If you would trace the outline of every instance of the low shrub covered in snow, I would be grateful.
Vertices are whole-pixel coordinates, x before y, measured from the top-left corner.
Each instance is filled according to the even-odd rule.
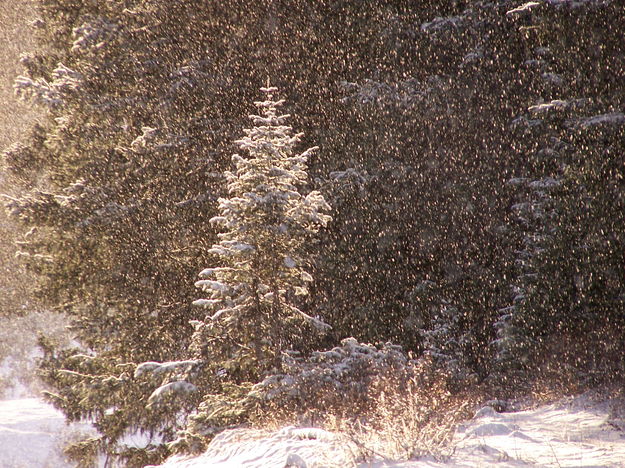
[[[450,374],[444,371],[429,357],[416,360],[405,354],[400,347],[389,343],[374,345],[360,343],[353,338],[346,338],[338,346],[328,351],[315,352],[307,358],[291,353],[284,355],[282,373],[269,376],[253,388],[248,398],[254,400],[264,426],[267,418],[281,418],[280,423],[297,420],[301,423],[317,425],[347,436],[356,459],[367,460],[381,456],[391,459],[405,459],[424,454],[441,456],[452,436],[457,422],[468,416],[473,400],[465,395],[450,392]]]
[[[375,398],[382,390],[379,386],[380,382],[391,379],[406,383],[414,374],[414,362],[410,360],[400,347],[389,343],[376,346],[360,343],[354,338],[343,339],[340,345],[328,351],[313,352],[311,356],[305,358],[294,352],[285,353],[283,357],[283,372],[269,376],[253,387],[250,397],[256,401],[261,408],[279,407],[287,411],[310,412],[341,413],[350,412],[357,413],[369,409]]]

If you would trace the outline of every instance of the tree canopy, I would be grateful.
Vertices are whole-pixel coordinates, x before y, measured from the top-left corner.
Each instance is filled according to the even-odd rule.
[[[552,1],[521,5],[508,0],[465,2],[388,0],[342,1],[37,0],[36,47],[22,58],[15,91],[40,106],[42,119],[3,153],[3,165],[16,183],[6,207],[20,227],[19,260],[38,277],[39,298],[46,307],[70,317],[76,349],[60,349],[43,338],[42,374],[49,387],[48,398],[71,419],[92,418],[101,436],[82,445],[82,453],[99,450],[137,467],[160,460],[187,425],[179,417],[220,402],[243,401],[251,385],[280,367],[280,353],[292,348],[304,354],[333,347],[350,336],[359,342],[392,342],[417,356],[429,356],[467,385],[477,382],[511,390],[521,383],[567,371],[584,383],[623,375],[625,276],[623,270],[623,144],[625,97],[624,17],[619,1]],[[159,387],[196,378],[186,397],[161,406],[150,398]],[[267,77],[289,99],[282,104],[270,86],[245,137],[235,142]],[[144,451],[119,445],[125,434],[134,430],[154,436]],[[323,337],[307,332],[306,323],[332,325]],[[212,373],[224,371],[230,377],[216,389]],[[296,144],[319,146],[319,151],[292,152]],[[301,134],[290,133],[281,105]],[[200,416],[191,429],[211,426]],[[197,272],[206,295],[198,300]],[[135,372],[146,362],[155,372]],[[249,156],[229,157],[239,148]],[[332,206],[332,220],[326,217],[326,203]],[[147,378],[161,370],[162,381]]]

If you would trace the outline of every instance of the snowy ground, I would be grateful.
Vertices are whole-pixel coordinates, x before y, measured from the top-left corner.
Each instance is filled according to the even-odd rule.
[[[338,435],[318,429],[287,428],[271,433],[251,429],[227,431],[216,438],[204,455],[195,458],[173,457],[161,468],[283,468],[287,467],[308,468],[332,467],[387,468],[511,467],[533,466],[548,467],[625,467],[625,422],[623,409],[616,411],[613,403],[597,402],[585,395],[529,410],[507,413],[497,413],[488,406],[479,410],[473,419],[459,427],[454,440],[455,449],[449,459],[442,461],[431,458],[399,463],[379,460],[366,463],[354,463],[349,441]],[[0,468],[68,468],[61,455],[60,446],[82,428],[66,426],[61,414],[37,398],[19,398],[0,402]]]
[[[62,453],[62,448],[65,443],[88,429],[87,425],[66,425],[63,415],[51,406],[34,396],[40,393],[41,385],[36,376],[37,358],[41,357],[41,352],[36,345],[38,333],[43,331],[59,343],[64,343],[68,341],[65,321],[57,314],[34,311],[27,314],[14,317],[4,321],[0,330],[0,468],[68,468]]]
[[[473,419],[459,427],[454,440],[455,450],[447,460],[439,461],[432,458],[400,463],[377,461],[358,464],[359,468],[388,468],[508,467],[532,466],[553,467],[625,467],[625,420],[616,416],[610,404],[592,402],[586,395],[529,410],[509,413],[496,413],[490,406],[480,409]],[[161,468],[198,468],[202,467],[229,468],[274,468],[295,467],[299,468],[344,467],[353,466],[349,442],[334,434],[316,429],[304,429],[286,428],[272,434],[263,434],[258,431],[242,430],[229,431],[216,438],[204,455],[196,458],[172,458]]]
[[[0,401],[0,468],[62,468],[68,466],[63,456],[61,447],[64,441],[75,435],[77,429],[66,425],[63,415],[55,409],[38,398],[21,398],[9,400]]]

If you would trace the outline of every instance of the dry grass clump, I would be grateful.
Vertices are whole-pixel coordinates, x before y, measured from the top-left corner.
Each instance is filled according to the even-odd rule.
[[[378,390],[372,410],[365,414],[349,419],[329,417],[326,422],[327,428],[345,435],[357,452],[355,456],[362,461],[369,462],[375,459],[394,460],[407,460],[427,456],[440,460],[448,458],[454,450],[451,444],[455,429],[458,423],[471,417],[478,398],[467,394],[452,394],[448,389],[448,378],[434,369],[428,361],[423,360],[418,363],[417,374],[405,383],[391,379],[380,379],[375,386]]]
[[[350,339],[330,351],[320,353],[305,361],[292,362],[288,373],[273,376],[255,388],[259,397],[263,397],[253,418],[253,424],[260,427],[277,429],[286,425],[321,427],[344,438],[344,447],[350,449],[355,460],[367,462],[378,460],[407,460],[428,455],[442,460],[452,453],[451,441],[457,424],[471,417],[479,398],[477,394],[451,393],[450,377],[427,358],[416,360],[410,359],[397,348],[387,345],[380,346],[364,345]]]

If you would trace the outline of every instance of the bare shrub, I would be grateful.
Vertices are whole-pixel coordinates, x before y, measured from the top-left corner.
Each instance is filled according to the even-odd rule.
[[[445,459],[453,452],[451,442],[457,424],[471,416],[471,411],[474,407],[477,399],[466,394],[454,394],[449,391],[448,376],[435,369],[429,360],[423,359],[414,364],[414,375],[407,383],[391,378],[379,379],[373,386],[378,389],[372,409],[358,418],[344,419],[328,418],[327,425],[329,429],[339,431],[346,436],[357,451],[356,457],[364,461],[370,462],[375,459],[398,460],[407,460],[429,455],[437,459]]]
[[[427,455],[440,459],[449,456],[451,440],[457,423],[470,417],[479,396],[451,392],[450,375],[442,370],[428,357],[417,360],[411,359],[397,346],[386,344],[376,346],[359,343],[352,337],[330,351],[318,352],[306,359],[290,355],[285,358],[284,373],[273,375],[254,387],[251,395],[256,405],[256,423],[265,427],[279,427],[286,423],[292,423],[319,426],[345,437],[345,447],[349,447],[355,459],[366,461],[377,459],[404,460]]]

